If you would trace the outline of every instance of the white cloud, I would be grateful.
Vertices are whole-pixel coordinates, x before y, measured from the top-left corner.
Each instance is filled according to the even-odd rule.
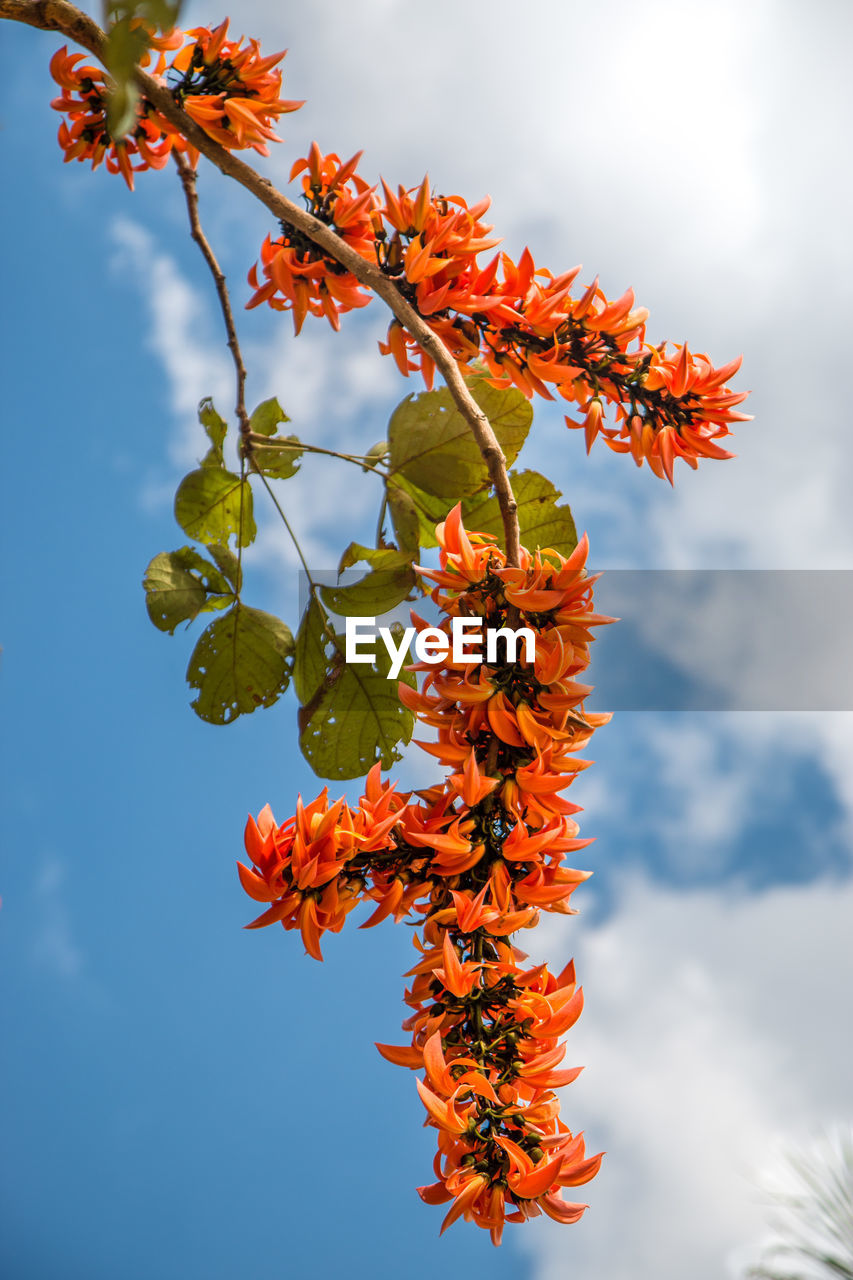
[[[820,874],[846,852],[846,865],[853,865],[853,713],[708,713],[665,716],[619,715],[599,734],[607,736],[598,749],[594,740],[587,754],[594,757],[602,751],[604,760],[578,778],[571,798],[584,805],[583,826],[585,834],[595,834],[605,822],[608,833],[634,861],[633,841],[645,857],[652,846],[658,861],[676,881],[738,874],[734,857],[746,830],[766,822],[782,833],[790,829],[790,840],[773,852],[761,846],[766,874],[772,878],[777,858],[788,876],[798,864],[804,874]],[[803,772],[817,768],[839,808],[833,813],[813,795],[804,796],[798,785]],[[753,859],[743,875],[756,873],[757,861]]]
[[[798,1138],[851,1114],[847,1003],[853,968],[849,931],[853,883],[775,889],[758,897],[738,897],[730,890],[677,893],[636,878],[626,884],[618,909],[599,929],[549,919],[536,931],[536,955],[561,966],[574,946],[587,1007],[570,1037],[569,1061],[587,1065],[579,1081],[564,1093],[564,1116],[573,1128],[584,1128],[593,1149],[608,1148],[601,1175],[583,1191],[591,1207],[581,1224],[570,1231],[545,1223],[518,1235],[538,1280],[595,1272],[612,1280],[708,1280],[735,1274],[744,1249],[762,1237],[764,1219],[758,1177],[781,1133]]]
[[[203,451],[197,417],[197,405],[204,396],[212,396],[215,402],[227,405],[233,397],[233,377],[228,359],[214,349],[206,312],[198,295],[189,284],[176,261],[159,247],[154,236],[136,222],[124,217],[114,220],[110,236],[116,248],[115,268],[129,275],[145,301],[149,319],[148,345],[162,363],[167,382],[169,406],[179,426],[170,450],[172,462],[180,466],[192,466]]]
[[[721,846],[742,829],[749,804],[753,804],[773,741],[771,734],[761,743],[743,739],[741,726],[731,717],[716,723],[690,716],[684,723],[653,722],[644,737],[649,753],[646,759],[648,771],[656,778],[662,792],[661,803],[644,816],[650,827],[668,850],[672,866],[684,871],[713,870]]]
[[[84,964],[83,954],[74,937],[71,918],[63,891],[66,875],[65,863],[54,854],[45,857],[38,873],[35,885],[38,922],[32,941],[32,955],[37,965],[65,981],[80,977]]]

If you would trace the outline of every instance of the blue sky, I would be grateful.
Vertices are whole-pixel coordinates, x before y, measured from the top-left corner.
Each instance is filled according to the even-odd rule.
[[[392,926],[330,938],[323,966],[304,956],[295,934],[241,931],[253,912],[234,875],[246,815],[269,800],[280,819],[321,788],[295,749],[294,701],[218,730],[191,713],[183,677],[192,637],[160,635],[146,619],[140,581],[149,558],[184,541],[170,511],[175,483],[202,451],[192,409],[208,393],[227,411],[232,381],[209,283],[186,238],[181,195],[170,173],[141,175],[131,196],[120,179],[60,160],[47,64],[56,42],[45,34],[4,24],[1,149],[12,196],[3,202],[6,497],[3,506],[2,802],[3,1134],[1,1273],[13,1280],[93,1280],[407,1274],[418,1280],[450,1265],[539,1280],[597,1273],[614,1280],[734,1277],[764,1230],[758,1183],[779,1145],[851,1117],[849,1020],[853,726],[849,713],[620,714],[595,742],[595,765],[575,785],[595,876],[578,896],[579,918],[545,921],[529,947],[557,962],[576,954],[588,1001],[568,1052],[588,1069],[565,1096],[566,1120],[609,1154],[578,1227],[531,1223],[494,1252],[482,1233],[460,1224],[439,1241],[439,1214],[419,1204],[413,1186],[431,1180],[432,1143],[410,1075],[379,1060],[372,1041],[398,1041],[410,933]],[[323,0],[288,25],[277,5],[250,0],[240,22],[270,50],[289,45],[285,94],[306,99],[267,169],[279,182],[312,138],[345,156],[365,145],[364,170],[415,184],[427,169],[444,190],[493,195],[497,229],[558,271],[582,261],[612,295],[631,283],[652,313],[649,336],[687,340],[721,364],[742,349],[755,420],[737,432],[738,460],[680,472],[675,492],[603,450],[586,459],[579,438],[539,405],[526,458],[564,489],[601,565],[617,568],[853,568],[847,398],[850,180],[843,165],[851,104],[842,52],[851,35],[849,7],[827,0],[807,13],[787,0],[705,4],[542,4],[529,26],[504,2],[483,15],[443,0],[415,15],[395,0]],[[385,320],[375,303],[336,338],[319,321],[294,342],[288,321],[259,310],[239,315],[255,401],[277,393],[305,439],[370,447],[406,386],[374,350]],[[316,567],[331,566],[348,540],[370,535],[376,498],[312,462],[287,503]],[[238,193],[205,177],[202,214],[240,302],[268,220]],[[297,569],[271,518],[264,518],[250,588],[254,602],[295,622]],[[422,786],[431,767],[414,753],[402,776]]]

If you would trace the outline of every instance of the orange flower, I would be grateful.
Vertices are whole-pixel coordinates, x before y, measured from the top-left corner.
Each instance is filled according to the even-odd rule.
[[[267,142],[280,140],[271,127],[279,116],[299,109],[304,102],[279,98],[283,73],[275,68],[284,56],[284,52],[262,57],[257,40],[250,40],[245,47],[242,41],[227,40],[229,18],[214,29],[199,27],[186,32],[189,42],[172,59],[170,88],[175,99],[207,134],[228,149],[250,148],[263,155],[269,155]]]
[[[439,664],[415,664],[425,674],[420,691],[401,685],[400,696],[439,736],[427,749],[449,769],[444,782],[412,796],[398,796],[374,767],[356,809],[322,795],[279,828],[268,809],[247,827],[247,847],[255,869],[239,869],[247,893],[270,905],[255,925],[275,922],[301,930],[307,951],[319,958],[321,933],[339,928],[359,900],[375,905],[363,928],[389,917],[422,919],[416,962],[406,975],[409,1045],[376,1045],[386,1061],[426,1073],[416,1086],[437,1141],[435,1182],[418,1190],[428,1204],[450,1204],[441,1231],[461,1217],[487,1229],[497,1245],[506,1222],[519,1223],[542,1213],[564,1223],[576,1221],[587,1206],[563,1200],[563,1189],[592,1179],[602,1156],[586,1157],[582,1138],[561,1123],[555,1090],[576,1080],[581,1068],[564,1066],[564,1037],[582,1012],[583,996],[571,965],[555,977],[544,964],[524,969],[525,955],[510,943],[509,935],[535,924],[541,910],[573,915],[569,899],[591,873],[566,866],[565,856],[587,845],[572,816],[578,809],[561,794],[586,765],[576,754],[608,717],[583,712],[589,687],[576,679],[588,665],[593,629],[610,620],[595,613],[586,538],[568,558],[548,549],[521,553],[519,566],[510,568],[493,539],[466,530],[458,506],[435,531],[441,549],[439,568],[422,571],[443,614],[446,633],[456,615],[480,616],[486,626],[528,625],[535,634],[535,653],[503,654],[481,664],[453,661],[452,650]],[[308,187],[330,188],[355,167],[315,153],[304,165]],[[402,192],[394,198],[400,221],[428,227],[431,204],[423,187],[416,196]]]
[[[282,236],[273,242],[268,236],[262,245],[260,265],[265,279],[260,284],[256,265],[249,272],[249,281],[255,291],[247,306],[251,309],[266,300],[274,309],[293,311],[295,332],[299,332],[307,314],[325,315],[335,329],[339,329],[341,313],[367,305],[370,298],[354,277],[292,226],[282,223]],[[374,192],[355,171],[361,153],[344,163],[334,154],[323,155],[314,142],[308,157],[296,162],[291,171],[291,180],[305,170],[302,185],[308,211],[334,229],[343,240],[363,256],[370,257],[373,251],[371,213],[376,204]]]
[[[544,966],[522,971],[519,953],[504,940],[510,932],[534,924],[541,909],[570,915],[569,898],[590,873],[564,866],[564,855],[587,845],[570,814],[577,811],[561,794],[586,764],[574,755],[607,716],[585,716],[582,703],[590,688],[573,679],[587,667],[593,628],[609,620],[594,613],[593,578],[586,573],[587,540],[568,558],[549,550],[521,554],[519,567],[510,569],[491,538],[466,532],[458,506],[436,530],[441,550],[439,569],[421,570],[434,583],[433,596],[445,613],[445,631],[456,614],[482,617],[486,625],[504,626],[512,609],[516,625],[527,624],[536,632],[536,658],[501,662],[415,664],[426,673],[420,692],[401,685],[401,695],[420,719],[438,729],[439,742],[426,748],[451,768],[447,782],[408,804],[395,835],[398,846],[431,851],[421,874],[433,876],[428,902],[417,905],[425,914],[422,944],[406,999],[413,1013],[403,1025],[412,1035],[411,1046],[379,1046],[391,1062],[428,1072],[418,1088],[439,1141],[438,1182],[418,1190],[427,1203],[453,1203],[441,1229],[462,1216],[488,1229],[498,1244],[505,1221],[523,1221],[542,1212],[562,1222],[577,1221],[585,1207],[562,1200],[562,1188],[592,1178],[602,1158],[583,1155],[583,1143],[560,1124],[554,1090],[575,1080],[580,1068],[561,1066],[566,1048],[558,1041],[576,1022],[584,1002],[571,965],[555,979]]]
[[[279,140],[272,127],[279,115],[298,109],[303,103],[280,98],[282,71],[274,69],[284,53],[262,58],[257,41],[227,40],[228,19],[215,29],[197,28],[185,34],[176,30],[160,35],[147,30],[148,49],[140,63],[148,68],[152,49],[160,55],[150,72],[169,88],[175,100],[206,133],[228,149],[250,148],[266,156],[268,140]],[[67,159],[92,160],[93,169],[103,161],[110,172],[121,172],[132,190],[135,172],[165,166],[172,150],[187,151],[195,164],[198,154],[143,95],[138,101],[134,126],[124,137],[112,138],[107,123],[108,81],[103,69],[87,64],[79,67],[83,54],[69,54],[65,46],[51,59],[51,73],[64,92],[51,105],[69,118],[60,125],[58,137]],[[168,63],[166,52],[178,50]]]
[[[356,170],[361,152],[342,165],[336,154],[323,155],[314,142],[309,155],[294,164],[290,180],[301,174],[306,207],[366,260],[377,264],[464,370],[481,360],[494,387],[516,387],[526,396],[559,397],[576,406],[581,420],[566,415],[567,426],[583,428],[588,452],[599,435],[614,452],[631,453],[635,462],[672,481],[677,457],[695,469],[700,459],[733,456],[717,442],[730,434],[730,424],[749,419],[735,409],[747,396],[728,387],[740,359],[716,369],[706,355],[692,355],[685,343],[668,354],[665,342],[656,347],[645,341],[646,308],[636,307],[632,289],[609,301],[595,279],[573,298],[579,267],[557,275],[537,265],[526,247],[517,261],[500,252],[482,266],[479,256],[500,244],[482,218],[490,206],[488,197],[471,206],[461,196],[437,194],[426,177],[417,188],[394,190],[382,181],[384,204]],[[228,19],[215,28],[200,27],[149,39],[160,55],[153,72],[201,129],[227,149],[250,148],[266,155],[279,116],[300,108],[303,102],[280,98],[282,53],[262,57],[256,40],[228,40]],[[61,50],[51,65],[64,94],[52,104],[68,115],[58,134],[67,159],[103,160],[132,186],[134,170],[164,166],[172,148],[187,151],[194,164],[198,153],[142,98],[132,132],[114,140],[107,129],[105,73],[88,65],[76,71],[81,56]],[[266,302],[275,309],[292,311],[297,334],[308,314],[326,317],[337,330],[341,313],[367,305],[371,296],[353,275],[285,221],[279,238],[267,237],[249,280],[254,290],[249,307]],[[435,363],[395,317],[379,350],[392,356],[404,377],[417,370],[431,388]],[[605,419],[606,405],[613,406],[613,421]],[[169,64],[165,53],[177,49]]]
[[[307,807],[298,799],[296,816],[278,826],[268,805],[255,820],[250,815],[245,830],[245,846],[253,864],[253,870],[238,862],[238,870],[243,888],[254,900],[273,904],[247,928],[281,923],[285,929],[300,928],[308,953],[321,960],[320,939],[325,930],[340,931],[349,912],[364,898],[379,898],[383,917],[401,907],[404,899],[403,885],[395,897],[381,872],[377,874],[371,864],[371,854],[388,854],[391,834],[406,803],[391,786],[381,783],[377,764],[368,777],[366,791],[356,810],[348,807],[342,798],[330,806],[327,788]]]
[[[584,428],[588,451],[599,434],[615,452],[630,452],[639,466],[646,461],[654,473],[672,480],[674,459],[681,456],[694,468],[700,459],[732,456],[715,441],[729,434],[729,424],[748,419],[734,408],[747,397],[725,385],[740,365],[739,359],[716,370],[706,356],[692,356],[685,345],[667,356],[665,344],[654,348],[644,339],[648,310],[636,306],[633,289],[610,301],[594,279],[576,298],[572,294],[579,267],[556,276],[536,264],[528,248],[517,261],[501,252],[481,267],[479,256],[499,244],[481,219],[490,205],[487,198],[470,207],[462,197],[436,194],[426,177],[418,188],[392,190],[383,180],[384,205],[374,197],[374,189],[361,179],[349,194],[350,214],[343,200],[344,177],[333,175],[314,145],[312,156],[297,163],[293,173],[310,170],[303,183],[310,211],[344,233],[348,216],[358,225],[347,230],[347,237],[363,258],[377,263],[465,371],[478,359],[485,365],[493,386],[518,388],[526,396],[559,397],[577,406],[581,420],[566,416],[567,426]],[[307,313],[326,314],[336,328],[339,313],[369,300],[350,277],[287,226],[275,248],[286,257],[277,275],[271,269],[272,249],[261,251],[266,282],[250,277],[255,293],[250,306],[265,300],[278,309],[293,309],[298,328]],[[392,356],[404,377],[419,370],[428,389],[433,383],[434,363],[398,319],[393,318],[379,351]],[[614,406],[615,424],[605,422],[605,405]],[[341,295],[332,288],[332,278],[343,275]],[[321,281],[331,296],[321,296]]]
[[[51,74],[62,90],[62,95],[52,101],[51,106],[68,117],[59,126],[58,140],[65,153],[65,161],[91,159],[93,169],[104,163],[109,172],[122,174],[129,188],[133,189],[135,172],[164,166],[173,147],[179,144],[178,138],[165,133],[161,117],[142,99],[138,105],[134,129],[123,138],[113,139],[107,124],[108,91],[105,73],[98,67],[88,64],[78,65],[85,55],[69,53],[65,45],[55,53],[50,63]]]

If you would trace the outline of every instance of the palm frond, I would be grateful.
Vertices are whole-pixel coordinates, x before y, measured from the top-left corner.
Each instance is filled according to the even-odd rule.
[[[771,1223],[775,1236],[766,1248],[759,1263],[746,1272],[747,1280],[853,1280],[853,1127],[838,1129],[804,1149],[788,1152],[781,1170],[783,1185],[772,1191],[772,1210]]]

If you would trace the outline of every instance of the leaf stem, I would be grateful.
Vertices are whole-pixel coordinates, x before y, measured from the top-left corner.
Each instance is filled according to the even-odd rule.
[[[281,518],[290,537],[309,582],[312,593],[316,591],[318,586],[312,576],[300,544],[267,478],[255,465],[254,470],[260,479]]]
[[[355,455],[341,452],[301,441],[297,443],[264,436],[251,431],[248,435],[248,443],[254,448],[274,448],[279,449],[291,447],[294,452],[309,452],[332,457],[358,465],[361,469],[365,469],[365,463],[372,463],[368,470],[377,470],[378,464],[368,455]]]

